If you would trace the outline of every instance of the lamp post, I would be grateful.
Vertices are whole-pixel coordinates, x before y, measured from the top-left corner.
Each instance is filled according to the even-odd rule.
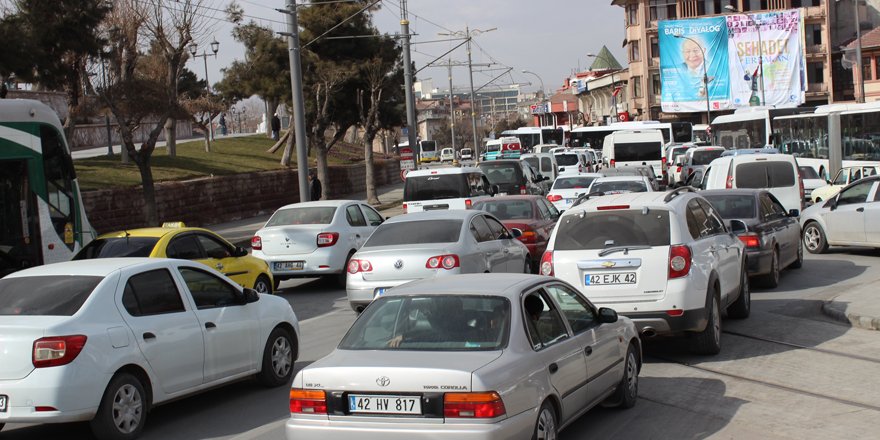
[[[702,55],[703,75],[703,82],[704,90],[706,98],[706,106],[707,124],[711,124],[710,98],[709,97],[708,80],[705,51],[704,47],[700,43],[694,39],[680,34],[675,34],[674,38],[685,39],[694,43],[700,50]]]
[[[619,116],[619,112],[617,102],[617,98],[614,94],[616,87],[616,83],[614,75],[614,69],[611,69],[612,92],[612,100],[614,108],[614,113],[613,120],[616,121]],[[592,58],[603,59],[609,66],[611,68],[611,61],[604,57],[595,54],[589,53],[585,56]]]
[[[755,28],[757,32],[759,48],[759,60],[758,60],[760,76],[760,82],[761,100],[763,105],[766,105],[763,64],[763,48],[760,27],[751,15],[746,13],[731,5],[726,5],[724,9],[747,17],[751,23]]]
[[[544,83],[541,77],[537,74],[531,71],[527,70],[520,71],[524,74],[529,74],[533,75],[538,78],[541,84],[542,106],[546,100],[546,95]],[[544,126],[545,124],[544,114],[542,114],[541,118],[541,126]]]
[[[207,56],[213,56],[216,58],[219,47],[219,43],[215,39],[209,44],[213,53],[209,54],[204,51],[201,55],[197,55],[198,46],[195,42],[191,43],[188,47],[190,53],[193,59],[202,57],[204,61],[206,88],[207,94],[210,95],[210,83],[208,78],[207,61]],[[213,127],[213,123],[212,119],[209,123],[210,138],[214,139]]]

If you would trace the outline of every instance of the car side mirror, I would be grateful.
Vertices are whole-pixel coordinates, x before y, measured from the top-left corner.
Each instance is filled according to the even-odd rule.
[[[242,257],[248,255],[248,251],[246,249],[237,246],[234,251],[233,256],[238,257]]]
[[[800,211],[796,209],[791,209],[790,211],[789,209],[788,216],[791,217],[798,217],[800,213]]]
[[[546,176],[542,176],[542,181],[546,181],[550,180],[550,177]]]
[[[734,220],[730,220],[730,228],[731,232],[735,235],[739,235],[748,232],[748,228],[744,221],[736,219],[732,219]]]
[[[510,232],[513,238],[518,238],[522,236],[523,235],[523,231],[521,229],[517,228],[512,228],[511,227]]]
[[[599,321],[602,323],[614,323],[618,321],[618,316],[615,310],[608,308],[603,308],[598,309],[599,317]]]
[[[248,304],[253,303],[259,301],[259,296],[258,292],[252,289],[248,288],[244,288],[242,292],[244,300],[244,304]]]

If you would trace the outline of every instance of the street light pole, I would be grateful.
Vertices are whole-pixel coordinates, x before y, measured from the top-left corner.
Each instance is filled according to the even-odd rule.
[[[529,74],[533,75],[538,78],[541,84],[542,106],[546,100],[546,95],[544,83],[542,79],[539,75],[534,72],[527,70],[520,71],[524,74]],[[544,126],[546,122],[544,118],[545,114],[543,112],[540,118],[541,122],[540,126]]]
[[[611,61],[603,56],[599,56],[595,54],[589,53],[587,57],[595,58],[603,60],[607,63],[611,71],[611,75],[610,73],[612,84],[611,83],[612,91],[612,101],[614,108],[614,114],[612,120],[616,121],[619,116],[619,113],[616,94],[614,94],[616,90],[616,81],[614,75],[615,69],[611,68]]]
[[[450,120],[451,143],[451,147],[455,153],[456,150],[455,147],[455,119],[454,106],[453,87],[452,66],[452,62],[450,58],[447,65],[448,69],[449,90]]]
[[[759,58],[758,60],[760,76],[760,86],[762,105],[767,105],[766,101],[764,80],[763,57],[764,54],[760,27],[751,15],[746,13],[731,5],[726,5],[724,9],[747,17],[756,30],[758,38],[759,50]],[[705,63],[705,56],[704,61]]]
[[[294,125],[294,131],[297,160],[297,171],[299,198],[301,202],[311,201],[308,179],[308,169],[307,142],[304,104],[303,83],[301,63],[301,50],[298,27],[297,5],[294,0],[287,0],[287,9],[278,9],[278,11],[286,14],[287,32],[283,34],[287,37],[288,42],[290,74],[292,89],[292,106]]]
[[[853,5],[856,34],[856,47],[857,67],[859,70],[859,87],[860,93],[856,101],[860,103],[865,103],[864,73],[862,55],[862,47],[860,25],[860,18],[858,0],[853,0]]]
[[[697,45],[697,47],[701,50],[702,56],[703,74],[703,80],[704,90],[706,98],[706,106],[707,124],[711,124],[711,118],[710,101],[708,83],[708,79],[706,63],[705,49],[699,42],[692,38],[679,34],[675,34],[674,37],[677,38],[682,38],[690,41]]]
[[[216,58],[219,47],[219,43],[214,39],[210,44],[213,53],[209,54],[205,51],[200,55],[197,54],[198,46],[195,42],[189,45],[189,51],[193,59],[201,57],[204,61],[206,88],[207,94],[211,95],[210,87],[210,83],[208,78],[207,59],[208,56],[213,56]],[[213,123],[212,119],[209,123],[209,138],[214,140]]]

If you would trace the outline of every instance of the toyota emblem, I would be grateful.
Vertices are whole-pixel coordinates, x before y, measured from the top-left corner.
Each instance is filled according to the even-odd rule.
[[[394,267],[397,269],[402,269],[403,265],[404,264],[402,260],[398,259],[394,264]]]
[[[376,382],[379,386],[383,387],[387,387],[390,383],[390,379],[386,376],[382,376],[382,377],[377,378]]]

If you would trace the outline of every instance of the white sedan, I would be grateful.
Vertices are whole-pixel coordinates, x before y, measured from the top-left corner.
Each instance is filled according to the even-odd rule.
[[[282,280],[301,277],[334,277],[341,288],[345,286],[347,264],[352,255],[361,247],[384,218],[370,206],[356,200],[330,200],[291,204],[278,209],[261,229],[257,231],[251,241],[252,255],[267,262],[274,279],[276,289]]]
[[[299,328],[296,317],[287,300],[245,289],[209,267],[195,262],[175,259],[119,258],[75,261],[41,266],[13,273],[0,281],[0,430],[7,423],[51,423],[90,421],[93,433],[100,439],[129,439],[137,437],[143,429],[149,409],[154,405],[253,375],[268,387],[289,384],[298,350]]]
[[[624,176],[604,177],[596,179],[592,182],[587,193],[601,192],[607,195],[616,194],[620,194],[636,192],[654,192],[653,184],[646,176],[639,175],[637,176]]]
[[[880,175],[859,180],[845,187],[835,196],[824,202],[817,203],[804,210],[800,217],[804,246],[810,253],[823,253],[832,245],[880,247]]]
[[[546,197],[559,211],[563,211],[569,208],[580,195],[588,193],[591,183],[595,180],[602,177],[602,174],[594,173],[589,173],[576,176],[560,176],[555,180],[551,189]]]

